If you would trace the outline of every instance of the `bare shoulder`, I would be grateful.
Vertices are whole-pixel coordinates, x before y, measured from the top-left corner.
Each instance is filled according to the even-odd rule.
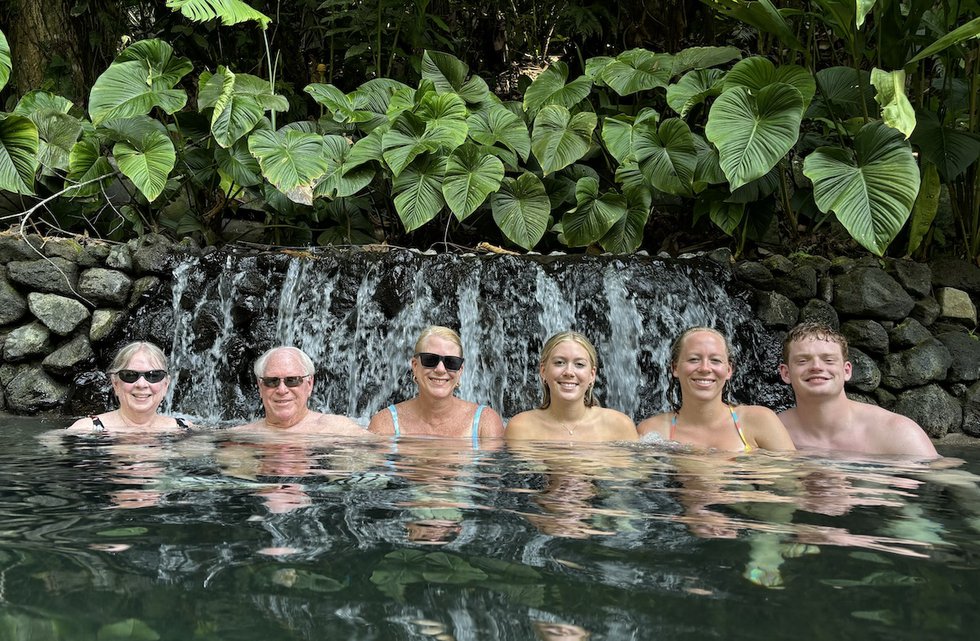
[[[862,424],[873,451],[884,454],[909,455],[935,458],[939,456],[931,439],[917,422],[907,417],[877,406],[856,402],[855,412]]]
[[[794,406],[776,414],[779,419],[787,429],[795,429],[799,424],[799,416],[797,408]]]
[[[670,423],[673,413],[668,412],[652,416],[640,422],[637,426],[637,432],[641,437],[647,434],[654,433],[660,434],[664,439],[669,438],[670,428]]]
[[[384,408],[373,415],[369,422],[368,431],[378,435],[389,436],[394,434],[394,424],[392,414],[388,408]]]
[[[619,411],[608,408],[602,408],[602,413],[599,418],[608,431],[610,436],[615,440],[629,441],[638,439],[638,435],[636,426],[631,418],[627,415]]]
[[[535,439],[538,435],[541,423],[540,416],[541,410],[534,409],[519,413],[510,419],[506,427],[505,435],[508,440],[526,440]]]
[[[499,414],[492,408],[485,405],[480,416],[479,429],[480,438],[504,438],[504,428],[502,419]]]
[[[735,408],[743,428],[750,439],[754,440],[756,446],[764,449],[778,451],[791,451],[797,449],[786,427],[777,414],[768,407],[756,405],[744,405]]]
[[[86,416],[77,420],[64,431],[67,433],[87,433],[95,430],[95,426],[92,417]]]
[[[368,433],[363,427],[347,416],[332,414],[321,414],[317,422],[318,427],[322,432],[356,436],[360,436]]]

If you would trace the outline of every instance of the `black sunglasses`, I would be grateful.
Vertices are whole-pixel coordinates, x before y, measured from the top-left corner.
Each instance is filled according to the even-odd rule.
[[[301,376],[271,377],[259,377],[259,379],[263,385],[269,388],[277,388],[282,381],[287,387],[292,388],[296,387],[302,384],[305,379],[311,375],[303,375]]]
[[[422,352],[415,355],[419,360],[422,367],[427,368],[436,368],[440,361],[443,362],[447,371],[458,371],[462,366],[464,361],[463,357]]]
[[[141,377],[151,384],[157,383],[161,381],[167,376],[167,372],[161,369],[157,369],[146,371],[141,371],[129,369],[123,369],[116,372],[116,376],[125,383],[131,384],[137,382]]]

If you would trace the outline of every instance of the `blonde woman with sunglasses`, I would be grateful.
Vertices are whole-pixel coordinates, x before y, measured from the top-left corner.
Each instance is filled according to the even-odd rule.
[[[66,430],[71,433],[130,433],[173,432],[189,430],[191,426],[185,420],[158,414],[158,408],[167,392],[171,378],[167,370],[167,358],[159,347],[149,342],[133,342],[120,349],[108,369],[113,391],[119,403],[119,409],[80,419]]]
[[[482,439],[500,439],[503,435],[503,425],[499,414],[490,407],[460,399],[454,394],[459,385],[464,369],[463,351],[460,336],[454,330],[439,326],[431,326],[424,329],[416,342],[411,364],[412,375],[418,386],[418,396],[388,407],[373,415],[368,429],[375,434],[390,436],[417,436],[468,439],[474,448],[479,448]]]

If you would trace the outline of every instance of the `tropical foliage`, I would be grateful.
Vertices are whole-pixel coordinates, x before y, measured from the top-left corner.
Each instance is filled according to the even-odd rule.
[[[274,243],[364,244],[436,230],[444,242],[461,235],[526,249],[562,246],[629,252],[641,247],[652,211],[687,212],[687,227],[706,219],[736,239],[736,247],[781,230],[791,235],[818,230],[833,216],[867,250],[881,255],[908,228],[902,253],[945,240],[936,222],[938,194],[947,191],[965,254],[980,257],[980,213],[978,113],[980,22],[965,4],[956,12],[944,4],[815,0],[789,12],[769,2],[705,1],[718,15],[742,21],[759,33],[762,57],[730,46],[689,47],[670,54],[638,48],[583,60],[580,72],[557,60],[526,84],[518,101],[500,97],[456,55],[431,49],[420,53],[416,80],[375,77],[349,90],[329,82],[312,82],[303,90],[319,111],[317,117],[285,121],[292,105],[276,84],[274,58],[267,49],[265,78],[223,66],[194,75],[193,64],[161,39],[140,40],[123,49],[92,86],[85,113],[64,98],[39,90],[24,95],[10,113],[0,114],[0,190],[23,196],[61,194],[45,215],[59,228],[120,235],[159,227],[216,241],[223,222],[240,218],[260,221]],[[240,0],[168,0],[167,5],[190,20],[245,24],[264,35],[271,19]],[[8,80],[12,64],[8,44],[0,33],[0,89]],[[842,45],[829,61],[820,42]]]

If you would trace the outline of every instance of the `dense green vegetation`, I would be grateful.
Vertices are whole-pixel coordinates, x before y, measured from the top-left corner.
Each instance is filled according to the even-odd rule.
[[[778,9],[770,2],[704,1],[701,35],[722,24],[732,44],[687,46],[691,34],[664,36],[656,44],[675,47],[669,53],[642,47],[607,49],[609,35],[629,42],[628,20],[586,3],[531,2],[530,11],[517,11],[518,3],[428,3],[295,2],[276,20],[240,0],[166,0],[167,14],[154,7],[160,36],[128,43],[92,82],[87,96],[72,101],[48,90],[23,91],[0,117],[0,201],[21,224],[120,238],[155,229],[216,242],[229,220],[259,222],[267,241],[286,244],[475,244],[482,241],[523,249],[594,248],[623,253],[663,241],[663,229],[704,234],[705,224],[730,235],[738,252],[751,240],[802,244],[839,226],[874,254],[944,251],[980,258],[980,104],[980,24],[975,3],[813,0]],[[297,20],[309,60],[290,60],[276,23]],[[519,46],[529,57],[503,62],[486,45],[502,19],[508,27],[503,49]],[[7,41],[0,32],[0,89],[17,69]],[[658,6],[687,16],[691,7],[665,1]],[[227,55],[213,49],[227,31]],[[166,40],[192,51],[193,62]],[[296,82],[297,67],[313,82]],[[738,38],[751,36],[751,50]]]

